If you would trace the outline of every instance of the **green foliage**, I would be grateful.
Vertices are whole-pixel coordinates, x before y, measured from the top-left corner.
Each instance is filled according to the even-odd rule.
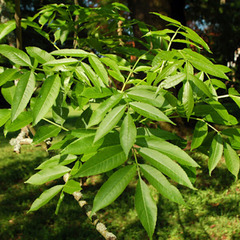
[[[11,103],[11,110],[5,109],[0,110],[1,119],[0,124],[4,125],[4,133],[16,131],[29,124],[35,125],[38,129],[34,139],[35,144],[59,134],[60,130],[64,130],[65,138],[51,147],[59,154],[44,162],[37,168],[38,172],[28,179],[26,183],[40,185],[59,178],[68,172],[71,178],[63,185],[57,185],[44,192],[33,204],[30,211],[35,211],[44,205],[52,198],[61,192],[56,212],[57,213],[65,193],[70,194],[81,189],[77,182],[79,178],[105,173],[109,178],[101,187],[94,200],[92,214],[112,203],[121,194],[132,179],[138,174],[138,180],[135,197],[135,207],[140,220],[151,239],[157,222],[157,210],[156,203],[152,198],[148,185],[144,182],[143,178],[155,187],[160,194],[169,199],[180,204],[185,204],[180,191],[171,184],[172,180],[193,190],[194,174],[199,164],[183,150],[183,139],[158,127],[152,128],[160,121],[175,125],[174,118],[179,117],[197,120],[191,149],[201,149],[209,154],[209,174],[215,169],[223,154],[229,171],[237,178],[239,170],[239,159],[235,150],[239,149],[239,133],[234,126],[239,122],[231,115],[220,101],[217,90],[223,81],[228,80],[226,73],[228,68],[219,66],[192,49],[190,45],[210,51],[206,43],[194,32],[177,21],[165,16],[157,15],[175,26],[177,30],[150,31],[145,36],[144,49],[139,50],[120,45],[128,36],[107,35],[93,28],[104,26],[105,18],[113,21],[109,26],[108,33],[116,31],[118,21],[122,21],[126,24],[131,24],[118,13],[119,9],[126,11],[126,7],[120,4],[113,4],[105,8],[93,9],[54,4],[45,6],[32,20],[38,19],[38,23],[32,24],[26,23],[48,39],[54,38],[53,44],[58,50],[49,53],[37,47],[27,47],[27,53],[6,45],[0,45],[0,53],[11,61],[16,69],[6,69],[0,76],[3,96]],[[56,44],[62,45],[67,41],[70,31],[88,31],[87,41],[77,38],[79,49],[60,49]],[[82,112],[74,128],[71,132],[65,126],[70,105]],[[172,43],[177,41],[179,34],[185,37],[188,47],[180,50],[172,49]],[[151,42],[156,36],[166,43],[167,49],[153,48]],[[239,105],[238,93],[232,91],[224,97],[230,97]],[[225,125],[228,129],[221,131],[215,128],[214,124]],[[79,15],[79,20],[73,22],[68,11],[73,11],[72,16]],[[52,123],[45,128],[40,126],[42,119]],[[46,116],[52,109],[53,121],[48,120]],[[43,32],[42,27],[47,25],[50,32]],[[19,77],[17,87],[12,83]],[[173,87],[179,92],[174,95]],[[131,60],[132,53],[137,60]],[[75,25],[81,26],[78,30]],[[235,135],[230,134],[235,130]]]

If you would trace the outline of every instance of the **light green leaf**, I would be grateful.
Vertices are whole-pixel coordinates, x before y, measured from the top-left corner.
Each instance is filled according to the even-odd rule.
[[[90,80],[89,80],[84,71],[82,67],[80,66],[79,66],[75,68],[75,72],[77,76],[81,81],[86,82],[90,87],[91,85]]]
[[[168,22],[175,24],[179,26],[182,26],[181,22],[178,21],[165,15],[159,13],[153,12],[151,13],[154,14],[158,16],[162,19]]]
[[[19,79],[15,92],[12,105],[12,113],[11,117],[13,122],[17,117],[18,117],[21,112],[23,112],[31,98],[32,95],[34,91],[35,85],[35,79],[34,72],[31,71],[26,73]]]
[[[46,204],[55,196],[63,189],[64,185],[57,185],[49,189],[44,191],[39,197],[39,198],[36,199],[31,206],[30,210],[28,212],[36,211],[40,208]]]
[[[240,109],[240,97],[238,96],[229,95],[232,99],[237,105]]]
[[[61,153],[64,154],[77,154],[77,155],[89,153],[94,152],[102,145],[103,141],[103,139],[100,140],[94,143],[93,143],[95,135],[95,133],[91,133],[87,135],[83,135],[76,140],[72,142],[63,149]]]
[[[80,49],[62,49],[58,50],[51,52],[51,55],[63,56],[78,57],[87,57],[87,56],[92,53],[90,53]]]
[[[226,164],[229,171],[234,175],[236,179],[238,178],[239,168],[239,157],[235,150],[233,150],[231,146],[226,142],[224,142],[224,155]]]
[[[203,84],[205,83],[193,75],[192,74],[188,74],[188,77],[191,82],[193,82],[194,85],[199,89],[207,96],[210,98],[212,98],[212,95],[208,88],[206,84]]]
[[[9,20],[8,22],[0,24],[0,40],[2,39],[16,28],[16,21],[14,20]]]
[[[182,102],[186,115],[187,119],[189,120],[190,117],[192,113],[194,106],[193,92],[190,84],[188,80],[184,85],[183,88]]]
[[[127,94],[130,98],[136,101],[147,103],[156,107],[157,107],[161,108],[164,104],[166,101],[164,95],[166,93],[162,92],[160,94],[156,96],[154,95],[156,94],[151,91],[146,89],[140,89],[132,88]]]
[[[194,167],[199,167],[199,166],[187,153],[177,146],[173,144],[156,137],[144,137],[146,138],[141,138],[137,139],[137,143],[136,144],[141,146],[144,147],[148,147],[156,150],[160,152],[181,164],[182,165],[184,165]]]
[[[110,75],[115,79],[120,82],[125,82],[125,78],[123,76],[120,72],[121,71],[117,72],[109,69],[108,71],[109,75]]]
[[[136,127],[132,118],[130,114],[128,112],[125,117],[121,126],[120,135],[120,142],[123,149],[127,157],[128,155],[130,150],[135,142],[136,138],[136,136],[137,132]]]
[[[115,94],[106,100],[102,103],[100,105],[93,113],[90,119],[88,124],[88,128],[92,126],[96,125],[100,122],[101,122],[104,117],[108,111],[112,108],[118,103],[119,103],[123,96],[123,94]]]
[[[180,184],[188,187],[192,189],[194,189],[191,182],[186,173],[180,166],[167,156],[155,150],[147,148],[141,148],[139,152],[139,153],[145,160],[149,162],[159,170],[166,175],[175,181]]]
[[[94,140],[95,143],[97,141],[104,136],[109,132],[115,127],[122,117],[125,111],[126,107],[126,105],[121,105],[116,107],[111,111],[109,112],[100,124],[97,130]]]
[[[59,93],[59,90],[61,85],[61,81],[58,75],[55,75],[48,77],[43,84],[40,92],[33,109],[33,123],[34,125],[38,123],[47,113],[50,109],[54,103]]]
[[[101,62],[97,57],[93,56],[89,56],[88,58],[91,65],[94,70],[98,76],[99,76],[103,83],[106,83],[104,84],[108,85],[108,76],[107,72],[105,68]]]
[[[21,113],[20,114],[13,122],[10,122],[10,121],[5,124],[5,130],[3,131],[9,132],[13,132],[18,130],[26,126],[32,122],[32,113],[30,112],[25,111]]]
[[[13,101],[13,98],[15,93],[16,87],[14,83],[9,81],[10,82],[5,83],[1,88],[1,92],[6,101],[11,105]]]
[[[89,65],[83,62],[81,62],[81,66],[83,69],[85,73],[91,81],[94,86],[96,86],[101,92],[101,87],[104,87],[104,85],[100,78],[98,78],[98,77],[93,70]]]
[[[53,66],[66,65],[70,65],[75,64],[79,61],[77,59],[73,58],[64,58],[62,59],[56,59],[43,63],[43,66]]]
[[[4,70],[4,72],[0,74],[0,86],[1,86],[7,82],[13,80],[18,79],[16,78],[21,77],[21,74],[17,72],[19,71],[16,69],[11,68],[9,69]]]
[[[46,126],[41,126],[37,131],[33,139],[33,144],[38,144],[42,142],[48,138],[52,137],[56,137],[59,133],[61,130],[62,129],[54,125],[48,125]]]
[[[63,176],[64,174],[68,173],[71,169],[65,166],[59,165],[51,167],[47,168],[46,168],[31,176],[25,183],[27,183],[35,185],[40,185],[45,183],[56,179]]]
[[[9,109],[0,109],[0,127],[4,125],[10,118],[11,114],[11,110]]]
[[[81,177],[94,175],[101,174],[101,173],[109,171],[119,166],[124,163],[127,159],[127,158],[120,145],[114,145],[116,146],[112,146],[104,148],[95,155],[86,161],[80,169],[79,172],[73,177]]]
[[[1,54],[7,58],[14,63],[19,65],[22,66],[32,66],[31,63],[30,59],[27,54],[23,52],[23,51],[16,48],[12,47],[11,46],[2,44],[1,46],[0,44],[0,54]]]
[[[58,154],[60,155],[56,155],[49,159],[45,161],[36,168],[36,169],[40,170],[41,169],[47,168],[55,166],[60,165],[64,166],[69,164],[73,162],[77,159],[77,156],[75,155],[70,154],[68,155],[62,155]]]
[[[172,76],[167,77],[159,86],[160,88],[164,88],[167,89],[171,88],[179,84],[180,83],[185,79],[186,79],[186,74],[184,73],[178,73]]]
[[[115,72],[120,74],[120,71],[117,63],[111,59],[106,57],[102,57],[104,58],[100,58],[99,60],[104,63],[104,64],[108,66]]]
[[[217,134],[213,139],[210,149],[209,154],[210,158],[209,156],[208,166],[209,170],[209,174],[211,177],[211,172],[213,171],[220,160],[222,156],[223,150],[223,143],[222,138],[220,134]]]
[[[143,226],[147,232],[150,239],[152,239],[152,236],[154,232],[157,219],[157,208],[156,204],[152,198],[150,191],[148,187],[144,181],[143,181],[140,177],[136,188],[135,201],[135,207],[139,218]]]
[[[143,174],[152,186],[153,185],[157,190],[157,191],[165,197],[174,202],[185,205],[184,199],[183,198],[181,194],[177,188],[171,184],[170,183],[167,179],[161,172],[150,166],[145,164],[140,164],[140,167]]]
[[[41,49],[37,47],[26,47],[26,50],[30,56],[37,60],[38,62],[42,64],[48,62],[55,60],[55,58],[50,54],[44,50]]]
[[[73,194],[73,193],[81,190],[82,189],[79,182],[76,181],[71,179],[72,180],[68,180],[63,189],[63,191],[69,194]]]
[[[202,121],[198,121],[195,126],[194,130],[193,137],[191,145],[191,149],[195,149],[199,147],[202,144],[208,133],[208,127],[207,123],[206,123]]]
[[[171,123],[175,125],[164,113],[157,108],[151,105],[146,103],[136,102],[131,102],[130,105],[133,109],[134,110],[141,115],[150,119],[158,121],[163,121]]]
[[[136,166],[134,165],[130,165],[132,166],[127,166],[120,169],[111,175],[107,181],[102,185],[100,189],[96,195],[94,199],[93,206],[91,213],[91,215],[92,215],[99,210],[109,205],[118,198],[127,186],[136,173]]]

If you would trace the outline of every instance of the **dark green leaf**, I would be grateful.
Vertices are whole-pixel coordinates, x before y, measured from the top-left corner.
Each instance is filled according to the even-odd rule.
[[[196,125],[195,126],[194,130],[193,137],[191,145],[191,149],[194,149],[200,147],[208,133],[208,126],[205,122],[201,121],[198,121]]]

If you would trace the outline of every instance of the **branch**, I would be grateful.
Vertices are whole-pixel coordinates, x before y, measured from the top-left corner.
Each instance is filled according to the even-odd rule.
[[[117,238],[113,233],[109,232],[104,224],[99,221],[101,220],[98,219],[96,214],[93,215],[91,219],[90,216],[91,212],[90,207],[86,201],[85,200],[81,200],[82,196],[83,196],[81,192],[79,191],[77,192],[75,192],[71,195],[73,195],[75,199],[83,210],[84,210],[87,216],[91,221],[91,223],[95,226],[97,231],[107,240],[116,240]],[[65,174],[63,178],[66,183],[71,175],[68,173],[66,174]]]

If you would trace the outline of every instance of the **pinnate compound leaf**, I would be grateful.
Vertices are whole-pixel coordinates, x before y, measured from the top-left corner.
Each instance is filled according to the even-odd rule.
[[[49,189],[44,191],[39,197],[39,198],[36,199],[31,206],[30,210],[28,212],[36,211],[40,208],[46,204],[55,196],[63,189],[64,185],[57,185]]]
[[[107,72],[105,68],[101,62],[97,57],[93,56],[89,56],[89,58],[88,58],[91,65],[94,70],[100,78],[104,84],[108,85],[108,76]]]
[[[79,172],[73,177],[81,177],[95,175],[111,170],[119,166],[125,162],[127,158],[120,145],[117,145],[113,146],[107,147],[101,150],[92,157],[86,161],[80,169]]]
[[[12,46],[2,44],[1,46],[0,44],[0,54],[1,54],[7,58],[14,63],[19,65],[22,66],[32,66],[31,63],[31,61],[27,54],[21,50],[17,49],[18,48],[10,47]]]
[[[104,136],[113,129],[120,120],[122,117],[125,111],[126,107],[126,105],[122,105],[115,107],[112,111],[107,114],[107,115],[100,124],[98,129],[97,130],[94,140],[95,143],[97,141]]]
[[[141,148],[139,152],[139,153],[143,158],[154,166],[160,171],[175,181],[180,184],[188,187],[192,189],[194,189],[191,182],[186,173],[179,165],[167,156],[155,150],[147,148]]]
[[[184,200],[181,194],[177,188],[171,184],[170,183],[164,175],[159,171],[151,166],[145,164],[141,164],[140,167],[142,172],[144,176],[149,182],[152,185],[157,189],[157,191],[165,197],[174,202],[185,205],[185,204]]]
[[[239,157],[235,150],[233,150],[229,143],[224,142],[224,155],[226,164],[229,171],[234,175],[236,179],[238,178],[239,168]]]
[[[184,85],[183,89],[183,93],[182,100],[183,105],[186,115],[187,119],[189,120],[190,117],[192,113],[194,107],[193,92],[190,84],[188,80]]]
[[[175,125],[162,111],[155,107],[149,104],[140,102],[131,102],[130,105],[136,112],[143,116],[153,120],[159,121],[163,121],[171,123]]]
[[[213,139],[213,140],[211,144],[209,155],[210,157],[208,162],[209,174],[211,177],[211,172],[213,171],[220,160],[222,156],[223,150],[223,143],[222,138],[220,134],[217,134]]]
[[[11,110],[9,109],[0,109],[0,127],[4,125],[10,118],[11,114]]]
[[[199,167],[199,166],[187,153],[177,146],[169,142],[168,142],[156,137],[150,136],[151,137],[139,138],[137,140],[137,145],[139,145],[143,147],[146,147],[151,148],[158,151],[176,161],[182,165],[184,165],[192,167]]]
[[[121,99],[122,99],[123,95],[124,94],[115,94],[99,105],[99,106],[93,113],[90,119],[88,124],[88,128],[92,126],[96,125],[100,122],[101,122],[104,117],[108,111],[112,108],[117,104],[118,104]]]
[[[50,109],[54,103],[59,93],[60,85],[61,87],[61,81],[58,75],[54,75],[49,77],[48,77],[43,84],[39,95],[34,106],[33,111],[33,123],[34,125],[38,123],[47,113]]]
[[[178,73],[172,76],[167,77],[159,86],[160,88],[164,88],[167,89],[171,88],[179,84],[180,83],[185,79],[186,79],[186,74],[184,73]]]
[[[157,218],[157,207],[150,193],[150,191],[148,187],[144,181],[140,178],[137,185],[136,189],[135,200],[135,207],[139,218],[143,226],[147,232],[150,239],[152,239],[152,236],[154,232]]]
[[[123,149],[127,157],[128,155],[130,150],[135,142],[136,138],[136,136],[137,132],[136,127],[132,118],[130,114],[128,112],[125,117],[121,126],[120,135],[120,142]]]
[[[73,194],[74,192],[79,191],[82,189],[79,182],[76,181],[71,179],[72,180],[68,180],[63,189],[63,191],[69,194]]]
[[[93,208],[91,214],[91,215],[98,211],[99,210],[109,205],[118,198],[127,186],[136,173],[136,166],[134,165],[130,165],[132,166],[127,166],[120,169],[111,175],[107,181],[103,184],[95,197],[93,204]]]
[[[195,126],[193,135],[193,139],[191,145],[191,149],[195,149],[199,147],[202,144],[208,133],[208,127],[207,123],[206,123],[202,121],[198,121]]]
[[[27,183],[35,185],[40,185],[52,180],[54,180],[62,176],[70,171],[71,169],[65,166],[58,165],[56,166],[50,167],[42,170],[30,177],[25,183]]]
[[[12,104],[12,121],[13,121],[18,117],[21,112],[23,112],[27,105],[34,91],[35,85],[35,77],[33,72],[27,72],[19,79],[15,92]]]
[[[44,50],[41,49],[37,47],[26,47],[26,50],[30,56],[37,60],[38,62],[42,64],[47,62],[55,60],[55,58],[50,54]]]

